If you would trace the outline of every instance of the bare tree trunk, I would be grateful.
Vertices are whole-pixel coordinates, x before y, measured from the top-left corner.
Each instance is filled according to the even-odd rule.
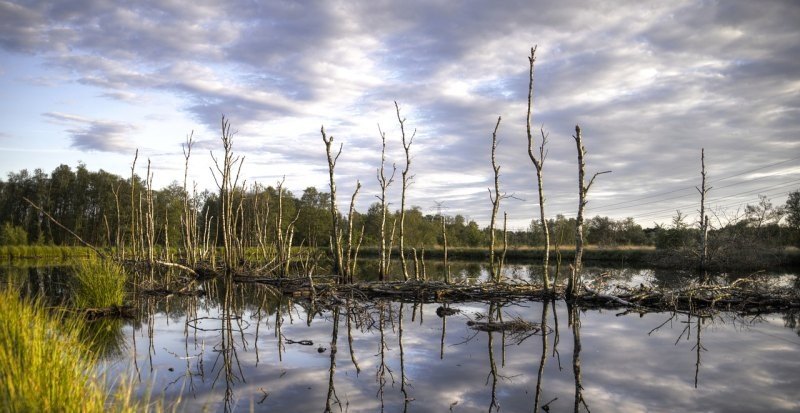
[[[336,200],[336,189],[334,175],[335,166],[343,148],[341,144],[338,151],[334,157],[332,153],[331,148],[334,138],[332,135],[329,139],[326,134],[323,126],[321,129],[322,138],[326,146],[326,151],[329,169],[331,204],[330,208],[332,223],[331,244],[331,248],[333,256],[333,273],[340,276],[345,276],[344,272],[341,241],[341,233]]]
[[[354,255],[353,240],[353,228],[355,216],[355,201],[361,186],[360,181],[357,181],[357,186],[351,198],[348,214],[348,224],[347,245],[347,249],[345,259],[345,278],[348,283],[353,283],[353,272],[356,265],[355,263],[357,255]],[[363,237],[363,230],[362,235]]]
[[[442,229],[443,243],[444,252],[443,259],[444,271],[444,275],[445,283],[448,284],[451,282],[450,277],[450,272],[448,262],[448,245],[446,229],[445,220],[444,216],[440,216]]]
[[[543,165],[546,153],[544,149],[547,141],[547,136],[542,128],[540,129],[542,140],[539,150],[539,157],[537,158],[533,151],[534,141],[531,129],[531,121],[533,100],[534,71],[536,46],[533,46],[529,58],[529,81],[527,115],[526,128],[528,143],[528,154],[536,169],[539,201],[540,219],[542,229],[544,236],[544,248],[542,268],[542,280],[545,290],[550,290],[549,263],[550,240],[544,206],[545,202],[543,182]]]
[[[131,237],[132,257],[133,259],[137,259],[136,236],[135,237],[136,231],[136,224],[135,191],[136,182],[135,171],[135,167],[138,157],[138,149],[137,147],[135,154],[133,162],[131,166],[131,199],[130,197],[131,204],[130,215],[131,213],[130,233]]]
[[[489,188],[489,196],[492,203],[492,211],[489,228],[490,238],[489,258],[490,268],[490,275],[493,281],[497,283],[501,282],[501,275],[497,267],[495,247],[496,239],[495,227],[497,214],[500,204],[501,199],[506,195],[501,195],[499,189],[499,177],[500,167],[496,162],[497,132],[502,118],[499,115],[492,135],[491,163],[494,175],[494,193]]]
[[[155,214],[153,202],[153,196],[152,185],[153,175],[151,172],[151,162],[149,158],[148,159],[146,181],[146,194],[145,192],[147,210],[145,223],[146,227],[147,256],[148,264],[152,266],[154,260],[154,236],[155,228],[154,224],[155,218]]]
[[[708,229],[708,224],[709,220],[705,213],[705,199],[706,195],[711,188],[706,188],[706,173],[704,159],[704,147],[701,150],[701,173],[702,181],[701,188],[696,188],[701,195],[700,206],[700,228],[701,232],[700,239],[700,261],[699,268],[701,272],[707,269],[707,259],[708,249],[707,245]]]
[[[404,280],[407,281],[409,279],[405,253],[404,234],[406,192],[413,177],[408,175],[411,163],[410,150],[416,131],[415,129],[412,135],[407,142],[404,125],[405,119],[401,117],[398,104],[395,100],[396,113],[401,130],[402,144],[404,149],[406,161],[405,167],[402,173],[402,185],[401,198],[399,242],[400,255]]]
[[[230,130],[230,125],[228,120],[222,115],[221,126],[222,131],[221,138],[223,146],[223,158],[221,164],[214,156],[212,151],[211,155],[219,176],[211,170],[220,193],[220,207],[223,241],[225,252],[225,261],[226,269],[230,270],[235,266],[239,256],[235,253],[236,235],[234,220],[233,199],[238,182],[239,176],[244,159],[238,156],[234,157],[232,147],[232,139],[233,135]],[[233,168],[239,166],[235,176],[233,174]]]
[[[377,178],[381,189],[381,193],[379,197],[381,204],[380,248],[380,260],[379,277],[381,281],[385,281],[389,270],[389,258],[386,234],[387,205],[386,198],[386,191],[393,181],[396,171],[396,165],[392,164],[392,173],[388,180],[385,174],[385,158],[386,142],[385,133],[383,133],[378,124],[379,133],[382,139],[381,166],[377,173]]]
[[[121,208],[119,196],[120,184],[115,189],[112,185],[112,192],[114,196],[116,209],[116,229],[115,240],[114,244],[116,248],[116,256],[120,259],[124,259],[125,255],[124,244],[121,239]]]
[[[194,267],[196,260],[195,252],[196,250],[196,240],[193,236],[193,229],[196,224],[196,221],[188,190],[188,174],[189,160],[193,143],[193,130],[187,137],[187,141],[182,147],[185,160],[184,178],[183,191],[184,189],[183,210],[183,217],[182,222],[184,226],[183,228],[184,248],[186,256],[186,261],[189,267]]]
[[[568,283],[566,294],[568,298],[574,298],[579,294],[578,287],[582,266],[583,240],[583,233],[584,213],[585,207],[588,202],[586,198],[588,192],[595,179],[598,175],[612,172],[607,171],[596,173],[591,179],[588,185],[584,185],[585,179],[585,147],[583,146],[580,126],[576,125],[576,133],[573,137],[576,143],[578,158],[578,170],[579,198],[578,211],[576,221],[576,250],[575,259],[571,274]]]

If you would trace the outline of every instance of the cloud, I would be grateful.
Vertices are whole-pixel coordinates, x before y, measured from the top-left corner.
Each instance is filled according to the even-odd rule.
[[[721,176],[783,158],[796,147],[800,101],[800,46],[797,42],[800,7],[791,2],[771,1],[759,6],[746,1],[674,3],[644,3],[626,7],[578,2],[506,2],[501,6],[480,2],[463,5],[431,1],[340,3],[319,1],[254,3],[246,1],[181,3],[152,0],[124,8],[93,1],[0,3],[0,48],[41,57],[50,71],[79,85],[101,89],[101,97],[131,103],[146,102],[150,94],[175,96],[180,110],[214,134],[224,113],[241,132],[240,148],[252,156],[275,162],[261,162],[253,176],[276,176],[280,170],[317,171],[325,163],[318,132],[321,123],[346,144],[339,172],[348,185],[361,178],[366,195],[377,190],[374,176],[380,145],[375,125],[379,123],[387,131],[389,164],[403,160],[392,101],[398,101],[411,129],[416,128],[412,172],[418,179],[433,178],[409,192],[410,203],[424,205],[439,194],[484,221],[490,207],[482,192],[491,180],[489,153],[491,131],[498,115],[502,116],[498,157],[502,165],[501,189],[529,200],[537,199],[532,167],[526,153],[525,122],[529,47],[538,43],[533,126],[550,132],[549,157],[544,169],[549,211],[571,213],[575,208],[574,125],[582,125],[589,154],[587,171],[615,170],[598,181],[589,209],[627,197],[668,192],[697,178],[699,149],[705,147],[711,172]],[[515,226],[525,226],[535,206],[530,202],[508,202]],[[451,191],[445,178],[462,173],[471,178],[461,191]],[[94,124],[91,136],[120,134],[120,125]],[[103,147],[82,131],[92,129],[85,122],[73,136],[88,147]],[[649,212],[628,208],[614,213],[633,215]],[[312,182],[317,178],[302,176],[297,181]]]
[[[55,112],[43,113],[43,116],[54,122],[64,125],[72,141],[71,146],[77,149],[102,152],[129,153],[133,148],[126,136],[137,129],[135,126],[111,121],[89,119],[74,115]]]

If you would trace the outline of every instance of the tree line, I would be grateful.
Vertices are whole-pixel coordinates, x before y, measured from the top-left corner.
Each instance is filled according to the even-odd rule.
[[[32,173],[25,169],[9,173],[6,180],[0,180],[0,245],[38,244],[43,245],[77,245],[75,237],[60,229],[24,199],[31,200],[86,241],[98,247],[119,247],[121,242],[132,239],[130,221],[142,213],[147,196],[147,184],[141,177],[125,178],[102,170],[91,171],[82,163],[75,168],[62,164],[48,174],[38,168]],[[299,197],[286,190],[279,197],[277,186],[262,186],[257,184],[234,195],[241,207],[238,231],[247,235],[242,242],[247,246],[257,246],[256,230],[246,231],[244,227],[257,225],[256,215],[262,214],[269,223],[277,218],[279,200],[284,216],[295,218],[293,246],[329,247],[331,231],[330,193],[308,186]],[[798,245],[800,226],[800,189],[792,193],[784,206],[776,206],[763,196],[757,205],[749,205],[735,217],[720,218],[710,237],[733,246],[747,242],[767,246]],[[178,182],[174,182],[165,188],[152,191],[154,240],[157,245],[181,249],[183,202],[188,198],[197,216],[196,230],[216,246],[222,245],[222,237],[215,222],[220,214],[219,194],[207,190],[189,195]],[[586,219],[585,237],[587,244],[599,246],[655,246],[660,249],[688,248],[696,246],[700,229],[687,221],[685,216],[678,211],[669,225],[644,228],[631,218],[619,220],[602,216]],[[490,240],[489,226],[483,227],[461,215],[426,214],[416,205],[405,211],[405,242],[411,248],[430,248],[443,246],[442,220],[444,220],[447,242],[451,247],[486,247]],[[380,243],[381,203],[375,202],[364,212],[354,211],[353,218],[355,228],[363,228],[363,246],[377,247]],[[546,222],[553,245],[574,246],[576,219],[558,215]],[[526,230],[507,230],[508,245],[512,247],[537,247],[543,245],[544,235],[540,220],[533,220]],[[398,221],[400,210],[387,215],[389,226]],[[268,243],[275,237],[274,231],[265,231],[261,233]]]

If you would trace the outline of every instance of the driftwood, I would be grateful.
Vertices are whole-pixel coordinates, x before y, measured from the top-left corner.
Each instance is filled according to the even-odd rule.
[[[176,295],[181,296],[203,296],[207,293],[203,290],[193,290],[187,287],[177,290],[173,290],[165,288],[157,288],[144,290],[140,291],[141,294],[147,296],[161,296],[163,297]]]
[[[86,318],[92,320],[107,317],[130,318],[135,318],[136,314],[136,310],[133,306],[125,305],[120,306],[114,306],[102,308],[86,308],[80,310]]]
[[[525,321],[521,319],[515,319],[508,321],[468,321],[466,324],[475,330],[487,332],[498,332],[500,331],[511,332],[540,331],[542,326],[538,323]]]
[[[676,289],[645,287],[618,287],[612,293],[600,292],[584,287],[584,291],[569,302],[585,308],[625,308],[638,312],[681,311],[695,312],[706,311],[733,311],[745,313],[759,313],[783,311],[800,308],[800,291],[787,287],[769,287],[761,280],[747,278],[739,280],[729,285],[706,285],[698,284]],[[335,305],[342,302],[344,298],[352,298],[369,300],[386,299],[403,302],[432,303],[479,301],[513,301],[526,300],[565,299],[564,289],[562,285],[546,291],[541,285],[506,283],[452,284],[436,281],[414,281],[364,282],[349,284],[335,284],[335,276],[325,277],[315,277],[314,287],[320,302]],[[233,281],[257,283],[272,286],[283,294],[295,296],[310,296],[311,286],[307,278],[249,277],[237,274]]]

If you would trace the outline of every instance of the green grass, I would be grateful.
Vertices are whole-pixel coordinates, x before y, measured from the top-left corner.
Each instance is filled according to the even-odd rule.
[[[0,292],[0,405],[3,411],[14,412],[47,412],[58,411],[71,412],[136,411],[127,394],[110,396],[100,379],[94,377],[96,357],[79,337],[82,326],[80,319],[68,318],[61,314],[50,314],[40,303],[20,300],[13,290],[5,289]]]
[[[105,308],[122,305],[125,297],[125,283],[127,279],[127,274],[122,266],[110,260],[89,259],[75,262],[75,273],[72,284],[73,296],[73,304],[79,308]]]
[[[119,380],[113,390],[106,383],[106,377],[99,373],[98,362],[100,355],[94,350],[92,341],[82,340],[90,331],[82,319],[68,316],[65,311],[52,311],[44,307],[41,301],[33,301],[19,298],[19,294],[13,289],[4,288],[0,290],[0,412],[82,412],[86,413],[117,412],[161,412],[169,409],[162,400],[149,401],[149,393],[144,400],[134,400],[135,386],[133,378]],[[175,411],[180,404],[180,399],[170,407]]]
[[[5,245],[0,247],[0,262],[4,261],[21,260],[25,259],[48,260],[64,260],[72,258],[86,258],[94,255],[94,253],[90,248],[84,247],[43,245],[27,245],[13,246]]]

